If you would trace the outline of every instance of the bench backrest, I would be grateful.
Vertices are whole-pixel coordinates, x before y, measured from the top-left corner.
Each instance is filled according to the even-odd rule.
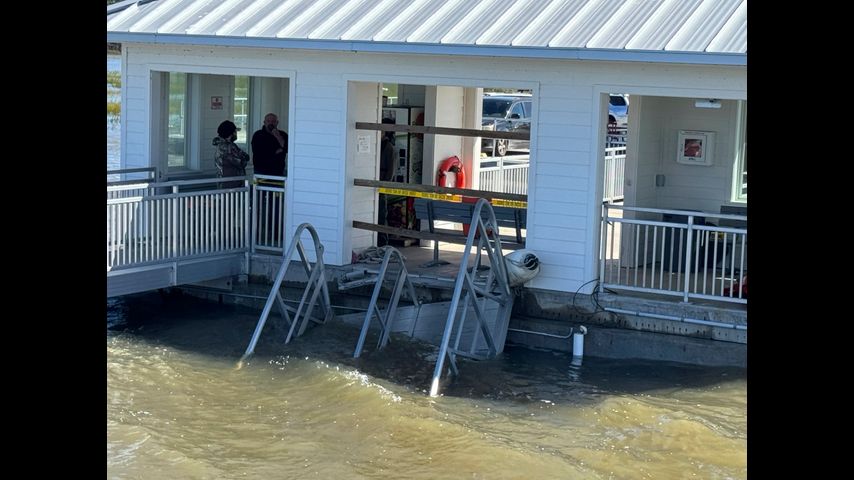
[[[432,220],[437,221],[449,221],[457,223],[470,223],[475,204],[469,203],[457,203],[440,201],[421,198],[414,198],[414,208],[417,218],[426,221],[430,218],[429,209],[432,208]],[[524,229],[526,226],[527,214],[526,210],[500,206],[492,206],[499,226],[503,226]]]

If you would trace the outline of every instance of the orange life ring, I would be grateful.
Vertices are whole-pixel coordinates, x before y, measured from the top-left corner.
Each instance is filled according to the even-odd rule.
[[[437,186],[455,188],[466,188],[466,179],[465,170],[462,161],[456,156],[451,156],[442,161],[438,169],[437,176]],[[454,185],[447,185],[448,181],[447,172],[453,172],[455,175]],[[464,236],[469,234],[470,225],[464,222],[463,227]],[[463,197],[463,202],[471,203],[472,200],[476,201],[476,199],[467,197]]]
[[[466,188],[466,179],[465,170],[462,161],[456,156],[452,156],[442,161],[438,169],[437,176],[437,186],[455,188]],[[447,185],[447,172],[453,172],[455,175],[455,180],[453,185]]]

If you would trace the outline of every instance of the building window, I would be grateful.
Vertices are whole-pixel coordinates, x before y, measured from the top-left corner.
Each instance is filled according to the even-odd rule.
[[[187,144],[186,140],[187,122],[187,74],[183,73],[169,72],[168,77],[169,82],[168,107],[168,129],[167,134],[168,138],[167,145],[168,167],[187,168]]]
[[[747,101],[739,101],[738,108],[738,115],[736,146],[736,159],[733,178],[733,190],[732,201],[737,202],[747,202]]]
[[[249,133],[248,129],[249,101],[249,93],[250,77],[246,76],[236,76],[234,84],[234,104],[233,108],[235,125],[241,130],[237,132],[238,137],[235,143],[244,151],[248,151],[248,138]]]

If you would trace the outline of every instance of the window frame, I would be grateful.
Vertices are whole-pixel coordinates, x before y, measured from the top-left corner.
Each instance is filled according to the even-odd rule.
[[[736,138],[735,147],[735,159],[733,167],[732,176],[731,201],[735,203],[747,203],[747,183],[746,179],[747,175],[747,100],[739,100],[737,107]]]

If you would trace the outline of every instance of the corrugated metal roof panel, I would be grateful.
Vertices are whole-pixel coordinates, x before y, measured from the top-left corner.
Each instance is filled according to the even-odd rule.
[[[625,45],[625,49],[640,50],[662,50],[667,43],[675,34],[679,28],[703,0],[667,0],[648,18],[646,23],[640,28],[635,36]]]
[[[363,12],[362,19],[341,35],[341,40],[371,40],[373,36],[389,23],[391,19],[398,17],[403,11],[414,3],[414,0],[383,0],[370,12]]]
[[[274,2],[267,8],[273,8],[266,16],[262,16],[257,24],[248,28],[245,32],[235,31],[234,34],[249,37],[276,37],[276,34],[292,22],[295,17],[315,3],[314,0],[286,0],[277,5],[278,2]]]
[[[158,28],[177,14],[184,8],[189,8],[195,0],[161,0],[157,2],[152,2],[153,8],[148,9],[136,16],[136,21],[128,27],[128,31],[133,32],[156,32]]]
[[[549,47],[584,47],[590,39],[614,14],[626,0],[591,0],[561,29],[549,43]]]
[[[281,0],[247,0],[248,4],[232,18],[227,20],[220,28],[214,31],[215,35],[235,36],[247,32],[251,26],[255,26],[263,19],[269,16],[274,3],[278,5]]]
[[[322,25],[329,18],[349,3],[357,3],[361,0],[319,0],[315,0],[311,6],[294,17],[286,26],[276,33],[276,36],[280,38],[308,38],[310,33]]]
[[[651,15],[661,4],[664,0],[629,0],[613,14],[586,44],[587,48],[624,48],[626,44],[648,20]]]
[[[476,44],[481,45],[509,45],[520,33],[519,26],[529,24],[546,8],[554,2],[538,0],[517,0],[519,1],[509,2],[511,5],[500,17],[481,37],[476,40]]]
[[[107,15],[107,31],[126,31],[136,20],[138,14],[141,9],[150,9],[155,7],[149,3],[140,7],[139,5],[133,4],[125,9],[117,12],[113,13]]]
[[[254,4],[254,0],[226,0],[205,16],[205,18],[186,27],[185,33],[190,34],[214,34],[220,29],[246,9]]]
[[[479,50],[489,55],[509,55],[542,57],[615,59],[622,57],[671,59],[662,61],[692,61],[685,54],[715,54],[719,60],[728,63],[728,54],[745,54],[747,47],[746,0],[155,0],[141,3],[125,2],[108,7],[107,26],[109,38],[167,43],[190,43],[276,47],[281,40],[300,48],[345,49],[358,48],[367,50],[477,55]]]
[[[158,33],[184,33],[195,24],[204,22],[206,17],[215,10],[221,4],[219,0],[200,0],[195,2],[187,8],[180,10],[177,14],[167,21],[162,24],[157,30]]]
[[[710,43],[706,50],[716,52],[727,52],[736,53],[746,51],[747,47],[747,4],[745,0],[730,18],[714,39]]]
[[[696,9],[665,47],[665,51],[704,51],[743,0],[706,0]]]
[[[383,26],[371,39],[375,41],[405,42],[407,37],[419,26],[444,5],[444,1],[426,0],[416,0],[396,17],[390,20],[387,25]]]
[[[412,34],[407,37],[406,41],[416,43],[440,43],[442,39],[455,25],[465,23],[467,15],[481,2],[475,2],[467,0],[448,0],[440,9],[417,28]]]
[[[354,25],[363,19],[365,12],[375,12],[377,4],[382,0],[360,0],[356,1],[348,2],[327,18],[323,23],[309,33],[308,38],[315,39],[322,39],[337,40],[341,38],[342,34],[348,30]]]
[[[471,10],[467,17],[462,19],[441,39],[441,43],[458,44],[475,44],[480,37],[489,29],[494,25],[503,23],[504,17],[504,13],[515,3],[520,3],[513,0],[484,0]]]
[[[531,22],[523,27],[519,34],[514,39],[511,44],[514,46],[548,46],[550,41],[578,12],[586,4],[588,0],[552,0],[550,4],[536,17],[533,18]]]

